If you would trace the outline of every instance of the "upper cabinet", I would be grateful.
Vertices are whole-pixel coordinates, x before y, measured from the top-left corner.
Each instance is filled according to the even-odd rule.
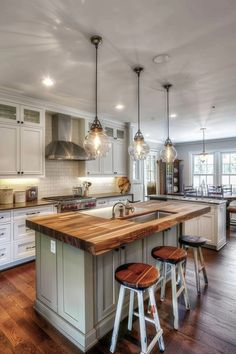
[[[0,101],[0,177],[15,176],[44,176],[44,111],[38,108]]]
[[[80,176],[127,176],[128,151],[126,135],[126,128],[109,124],[110,125],[102,124],[110,140],[110,149],[106,157],[99,157],[95,160],[88,161],[83,164],[83,169],[81,163],[80,170]],[[91,126],[91,122],[88,122],[87,129],[85,135]]]

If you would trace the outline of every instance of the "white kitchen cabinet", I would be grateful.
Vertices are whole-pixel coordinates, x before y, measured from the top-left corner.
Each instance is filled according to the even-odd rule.
[[[43,110],[41,109],[30,106],[21,105],[21,120],[25,126],[43,127],[44,123],[44,121]]]
[[[0,122],[2,123],[6,123],[17,124],[17,122],[20,122],[20,108],[19,104],[11,103],[13,102],[4,101],[0,100]]]
[[[0,101],[0,171],[0,177],[25,176],[43,176],[44,174],[44,111],[40,109],[29,106],[25,106],[6,102],[5,103]]]
[[[25,126],[21,128],[21,170],[24,175],[44,175],[44,150],[43,133],[42,129],[38,129],[31,127],[27,127]]]
[[[0,254],[0,270],[28,261],[34,258],[35,254],[35,232],[26,226],[26,219],[31,216],[41,215],[48,214],[53,212],[53,205],[45,205],[43,206],[37,206],[29,208],[23,208],[8,210],[0,213],[0,248],[2,251],[2,257]]]
[[[20,170],[20,126],[0,123],[0,176],[16,176]]]
[[[96,159],[84,162],[86,163],[86,173],[88,176],[93,175],[100,175],[102,174],[101,163],[101,159],[102,158],[98,157]]]
[[[101,173],[104,175],[113,175],[114,173],[114,145],[115,144],[111,143],[110,149],[107,155],[107,156],[101,158]]]
[[[126,145],[123,141],[115,141],[113,144],[113,170],[115,175],[126,175],[127,173],[127,167],[128,151]]]
[[[201,236],[207,239],[206,245],[211,248],[218,250],[222,248],[226,243],[226,206],[225,202],[220,204],[211,204],[211,211],[208,213],[196,218],[189,220],[184,223],[183,232],[186,235]],[[208,205],[205,202],[204,205]]]

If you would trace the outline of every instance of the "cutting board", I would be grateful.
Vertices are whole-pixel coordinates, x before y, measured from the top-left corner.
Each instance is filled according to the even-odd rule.
[[[128,193],[130,191],[131,185],[129,179],[126,177],[119,177],[117,181],[117,184],[119,189],[121,193],[121,194]]]

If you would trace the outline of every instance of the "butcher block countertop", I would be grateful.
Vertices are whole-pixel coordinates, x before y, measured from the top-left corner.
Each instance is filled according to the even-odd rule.
[[[107,219],[79,212],[74,212],[35,217],[27,220],[25,225],[34,230],[86,251],[96,256],[117,248],[125,244],[150,235],[155,232],[163,231],[185,221],[204,214],[210,211],[210,207],[197,204],[192,204],[174,201],[150,201],[132,204],[135,208],[135,212],[129,218],[125,218]],[[168,213],[172,213],[162,218],[149,221],[143,223],[139,223],[132,221],[132,217],[136,217],[159,211]]]
[[[3,211],[14,209],[28,208],[40,206],[49,205],[55,204],[55,202],[42,200],[43,199],[39,199],[34,201],[21,203],[5,204],[0,204],[0,212]]]

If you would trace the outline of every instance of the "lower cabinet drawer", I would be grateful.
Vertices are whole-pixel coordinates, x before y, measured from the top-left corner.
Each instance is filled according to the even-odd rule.
[[[30,236],[34,236],[35,232],[26,226],[26,220],[24,219],[22,219],[14,222],[13,231],[13,236],[14,240],[23,239]]]
[[[0,215],[0,223],[5,222],[10,222],[11,220],[11,213],[10,211],[8,212],[1,212]]]
[[[14,242],[13,246],[13,250],[14,254],[13,253],[14,260],[16,260],[25,258],[36,255],[35,254],[35,236],[28,238],[27,239],[15,242]]]
[[[11,241],[11,224],[0,224],[0,245],[7,243]]]
[[[0,245],[0,265],[3,265],[11,262],[11,246],[10,244],[6,244],[4,245]]]

